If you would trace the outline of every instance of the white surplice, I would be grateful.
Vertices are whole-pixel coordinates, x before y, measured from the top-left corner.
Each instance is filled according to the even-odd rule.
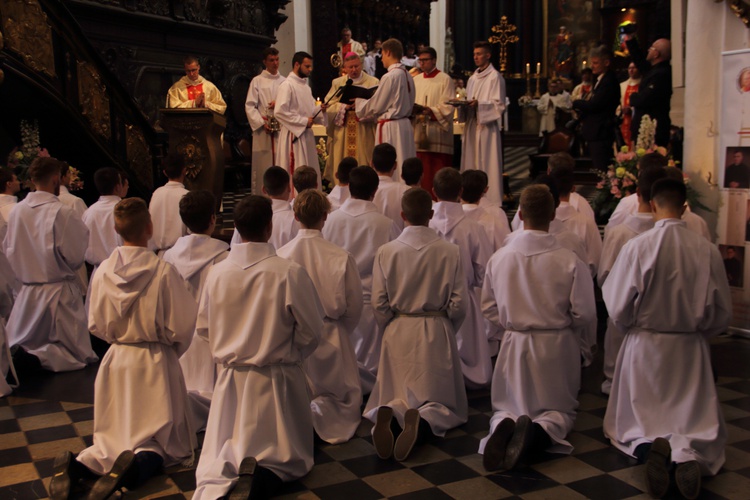
[[[417,150],[453,155],[453,122],[454,108],[447,102],[455,98],[455,85],[452,78],[447,74],[436,69],[429,76],[422,72],[414,78],[416,92],[415,103],[429,108],[432,114],[423,124],[418,118],[414,123],[415,131],[415,139],[419,137],[421,133],[416,128],[423,127],[430,146],[421,150],[419,142],[415,142]]]
[[[487,173],[489,180],[487,198],[492,203],[501,204],[503,200],[502,171],[502,146],[501,141],[502,119],[506,104],[505,80],[491,64],[483,71],[476,70],[467,83],[467,99],[479,101],[476,108],[465,107],[459,108],[459,120],[466,123],[462,140],[461,170],[478,169]]]
[[[475,221],[484,229],[492,248],[491,253],[493,253],[502,247],[507,236],[511,233],[507,217],[504,212],[500,218],[477,204],[461,204],[467,218]]]
[[[482,287],[487,262],[492,254],[492,245],[480,224],[466,216],[461,204],[453,202],[439,202],[433,205],[434,214],[428,226],[443,238],[459,247],[461,260],[466,280],[467,295],[466,300],[466,318],[456,333],[456,337],[463,375],[467,386],[474,388],[489,385],[492,375],[492,365],[486,328],[481,309],[478,291]]]
[[[66,186],[61,185],[58,197],[63,204],[71,207],[78,216],[82,217],[87,208],[85,202],[80,198],[74,195],[72,195]],[[86,266],[82,265],[77,271],[77,275],[79,280],[79,284],[84,295],[88,295],[88,276]],[[0,244],[2,241],[3,237],[0,237]]]
[[[13,282],[15,281],[15,277],[13,273],[7,274],[3,268],[0,268],[0,398],[10,394],[15,386],[12,386],[5,380],[12,368],[12,360],[9,349],[9,345],[5,328],[6,321],[10,314],[13,306],[14,296]],[[0,216],[0,224],[6,223]],[[13,370],[13,375],[15,379],[15,370]]]
[[[307,271],[315,286],[325,315],[319,344],[316,350],[304,361],[303,365],[312,393],[311,408],[314,428],[321,439],[331,444],[339,444],[347,441],[353,436],[361,421],[362,388],[359,381],[357,361],[350,337],[359,322],[362,311],[363,300],[362,285],[356,263],[352,255],[336,245],[324,239],[319,230],[301,229],[296,237],[277,252],[278,256],[297,262]]]
[[[198,335],[209,341],[210,348],[219,369],[201,456],[196,472],[197,487],[193,498],[213,500],[223,496],[236,484],[240,463],[246,457],[254,456],[260,465],[269,469],[286,482],[306,475],[313,467],[313,426],[306,377],[300,365],[317,347],[323,325],[323,312],[313,283],[302,266],[277,256],[272,246],[264,243],[241,243],[233,246],[228,258],[211,269],[203,289],[197,323]]]
[[[225,113],[227,105],[223,98],[221,93],[217,87],[212,83],[199,75],[198,79],[194,81],[186,76],[184,76],[170,87],[167,97],[167,108],[195,108],[195,98],[190,98],[194,95],[202,93],[205,95],[205,107],[222,115]]]
[[[157,251],[166,250],[172,247],[179,237],[188,234],[187,228],[183,223],[179,214],[179,203],[182,197],[189,192],[182,183],[175,181],[168,181],[165,185],[156,189],[153,194],[149,206],[149,210],[153,224],[153,235],[150,245]]]
[[[556,210],[556,219],[562,221],[565,228],[579,236],[583,242],[586,252],[588,258],[587,262],[596,274],[602,250],[602,240],[597,226],[593,219],[588,218],[576,210],[570,203],[561,201]]]
[[[606,228],[605,232],[602,252],[597,279],[600,287],[604,284],[624,244],[638,235],[654,227],[653,213],[638,213],[627,216],[622,224]],[[603,372],[605,378],[601,388],[603,393],[610,394],[615,365],[618,353],[626,332],[616,328],[611,318],[608,318],[604,342],[604,349]]]
[[[127,450],[137,453],[143,451],[159,453],[167,467],[190,459],[197,444],[196,436],[189,422],[188,399],[178,358],[189,346],[194,328],[197,305],[174,268],[160,259],[148,247],[119,247],[102,263],[91,281],[89,327],[92,333],[111,344],[103,359],[96,378],[95,393],[93,445],[80,453],[76,459],[98,474],[108,473],[120,453]]]
[[[602,289],[603,297],[613,324],[627,332],[617,358],[611,392],[602,430],[614,446],[632,456],[638,445],[663,437],[670,441],[672,462],[698,461],[704,474],[716,474],[724,462],[727,433],[714,382],[707,338],[727,330],[732,314],[732,302],[722,258],[716,247],[688,229],[682,220],[664,219],[656,222],[654,228],[641,234],[624,245]]]
[[[186,286],[196,302],[200,299],[202,288],[209,271],[213,265],[222,261],[228,256],[228,244],[204,234],[189,234],[178,239],[174,246],[163,254],[164,261],[173,265],[185,282]],[[216,377],[216,367],[207,342],[195,334],[189,348],[182,355],[179,361],[183,371],[193,419],[193,429],[197,432],[204,431]]]
[[[39,358],[43,367],[52,371],[66,371],[79,369],[98,360],[91,346],[82,296],[75,272],[82,266],[89,236],[87,228],[71,208],[62,204],[54,194],[38,191],[30,194],[12,210],[8,224],[8,232],[4,242],[5,253],[19,281],[23,284],[7,324],[10,346],[18,345]]]
[[[636,194],[631,194],[622,199],[618,204],[610,218],[606,227],[609,228],[621,224],[626,220],[627,216],[637,213],[638,209],[638,202]],[[686,206],[683,214],[682,219],[687,225],[688,229],[702,236],[708,241],[712,241],[712,237],[710,231],[706,222],[703,218],[691,211],[690,207]]]
[[[377,251],[382,245],[397,238],[400,231],[392,220],[379,212],[377,207],[371,201],[349,198],[337,211],[330,214],[322,231],[323,237],[347,251],[353,256],[356,261],[362,285],[363,301],[362,313],[358,324],[351,335],[359,369],[359,375],[363,394],[369,394],[375,382],[381,349],[382,333],[375,320],[371,299],[373,262]]]
[[[297,76],[294,72],[290,72],[287,78],[279,85],[276,98],[275,115],[281,126],[276,153],[276,159],[277,165],[285,169],[292,175],[295,168],[303,166],[310,166],[318,173],[318,188],[321,188],[321,177],[315,139],[312,129],[307,127],[308,118],[313,116],[319,111],[314,122],[323,125],[327,125],[327,115],[317,106],[307,79]]]
[[[389,176],[378,173],[379,183],[378,189],[374,197],[373,202],[381,213],[391,219],[400,232],[404,227],[404,222],[401,216],[401,202],[403,194],[410,188],[400,180],[394,180]]]
[[[293,211],[289,201],[276,199],[271,198],[273,214],[272,222],[273,224],[272,234],[269,243],[276,249],[280,248],[285,245],[296,236],[300,228],[299,223],[295,220]],[[242,243],[239,233],[235,227],[230,245],[232,247],[236,244]]]
[[[416,156],[416,150],[414,142],[414,132],[410,119],[415,102],[415,87],[413,79],[406,68],[400,63],[395,63],[388,67],[387,72],[381,79],[379,86],[370,100],[356,99],[355,104],[356,115],[360,120],[371,119],[376,119],[378,123],[375,135],[375,145],[386,143],[391,144],[396,149],[397,157],[397,168],[394,174],[394,179],[400,179],[401,171],[401,166],[404,160]]]
[[[334,211],[340,208],[343,203],[350,198],[350,194],[348,185],[344,186],[338,184],[333,187],[331,191],[327,196],[328,199],[331,204],[331,211]]]
[[[89,237],[88,246],[85,256],[87,262],[96,267],[109,257],[114,249],[123,244],[122,239],[115,230],[114,207],[121,199],[119,196],[109,195],[100,196],[99,200],[86,210],[82,216],[82,220],[89,230]]]
[[[0,194],[0,216],[7,222],[9,221],[9,217],[11,212],[18,202],[17,196],[12,195]],[[0,244],[2,244],[1,240]]]
[[[382,349],[376,382],[364,412],[364,417],[374,422],[379,406],[389,406],[402,428],[407,409],[418,409],[421,418],[428,422],[434,435],[443,436],[447,430],[467,422],[468,406],[455,334],[465,317],[468,292],[458,247],[443,240],[431,229],[421,226],[407,226],[397,239],[384,245],[378,250],[373,267],[372,303],[378,323],[384,330]]]
[[[572,111],[572,103],[571,96],[567,91],[563,90],[560,94],[552,95],[548,92],[542,95],[537,104],[537,111],[541,114],[539,136],[542,137],[544,132],[550,132],[556,129],[555,118],[557,109],[568,112]]]
[[[527,230],[507,240],[505,246],[492,256],[488,264],[482,295],[482,310],[490,322],[505,330],[493,375],[491,395],[494,413],[490,421],[490,433],[480,442],[479,453],[483,453],[488,438],[504,418],[516,420],[523,414],[542,426],[553,442],[548,451],[555,453],[570,453],[573,447],[564,439],[572,429],[576,418],[577,398],[580,382],[580,341],[578,332],[597,317],[593,283],[587,266],[571,252],[561,247],[553,236],[545,232]]]
[[[571,192],[569,201],[568,203],[580,213],[595,222],[595,215],[588,201],[582,196],[575,192]],[[517,211],[511,224],[513,231],[524,228],[518,212]]]
[[[285,78],[277,72],[274,76],[265,69],[253,79],[249,86],[245,104],[245,110],[252,134],[252,175],[251,188],[253,194],[262,195],[263,175],[270,166],[276,165],[275,150],[279,136],[278,132],[268,133],[263,125],[268,125],[268,115],[269,105],[276,100],[278,88]]]

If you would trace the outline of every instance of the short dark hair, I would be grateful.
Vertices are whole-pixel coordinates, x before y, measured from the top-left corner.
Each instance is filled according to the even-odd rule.
[[[302,166],[295,168],[292,177],[292,182],[297,193],[300,193],[307,189],[317,189],[318,185],[318,174],[314,168],[307,166]]]
[[[201,234],[206,232],[210,227],[212,215],[215,215],[216,200],[214,195],[209,190],[198,190],[196,191],[190,191],[181,198],[179,204],[179,213],[183,223],[191,232]]]
[[[437,172],[433,180],[433,189],[438,200],[449,201],[457,201],[460,195],[462,186],[462,177],[457,169],[450,167],[444,167]]]
[[[297,52],[293,55],[292,64],[293,67],[296,64],[302,64],[304,60],[304,59],[308,59],[313,60],[312,56],[309,53],[302,51],[298,52]]]
[[[234,225],[243,240],[254,242],[267,242],[266,231],[273,218],[273,213],[271,200],[263,196],[255,195],[248,195],[241,200],[236,206],[234,210]]]
[[[117,185],[122,183],[122,176],[119,170],[113,167],[104,167],[97,170],[94,174],[94,183],[100,195],[105,196],[113,194]]]
[[[359,166],[351,170],[349,177],[349,189],[351,197],[355,199],[368,200],[376,193],[379,185],[379,178],[375,170],[368,166]]]
[[[391,52],[392,56],[400,60],[403,57],[404,51],[402,43],[398,40],[394,38],[390,38],[381,43],[381,51],[386,51]]]
[[[274,56],[279,55],[279,50],[274,47],[269,47],[265,49],[264,49],[262,53],[263,59],[264,60],[269,56],[273,55]]]
[[[588,68],[584,68],[581,72],[581,76],[585,75],[586,74],[593,75],[593,73],[592,69],[587,67]]]
[[[651,201],[651,190],[654,183],[659,180],[667,177],[667,173],[663,167],[657,166],[652,166],[640,169],[638,177],[638,191],[644,202],[647,202]]]
[[[315,189],[308,189],[298,194],[295,200],[293,210],[296,217],[303,226],[307,228],[313,227],[321,221],[331,210],[331,203],[323,193]]]
[[[164,158],[162,162],[162,168],[168,179],[175,179],[181,176],[186,167],[185,163],[185,159],[183,155],[178,153],[171,153]]]
[[[183,65],[187,65],[195,63],[199,65],[200,65],[199,59],[195,56],[191,55],[188,55],[183,58]]]
[[[388,143],[382,143],[375,146],[372,156],[372,164],[376,171],[380,173],[389,173],[396,163],[397,155],[395,147]]]
[[[14,174],[9,168],[0,168],[0,195],[6,191],[8,183],[12,182]]]
[[[475,49],[480,48],[485,50],[486,52],[491,53],[491,44],[487,41],[476,41],[473,45],[474,50]]]
[[[410,224],[423,226],[427,224],[431,218],[432,204],[432,198],[426,190],[418,187],[408,189],[403,195],[401,202],[401,207],[405,218]]]
[[[349,177],[352,170],[358,166],[357,158],[351,157],[344,157],[339,163],[337,168],[336,177],[340,181],[338,182],[345,185],[349,183]]]
[[[60,161],[55,158],[49,157],[37,157],[32,162],[28,171],[32,182],[37,183],[44,183],[49,181],[54,176],[60,174]]]
[[[661,207],[669,208],[675,210],[680,210],[684,205],[686,201],[687,195],[686,187],[684,182],[669,178],[665,178],[659,180],[654,183],[651,189],[651,198],[655,204]]]
[[[527,225],[536,227],[549,223],[554,215],[555,211],[554,200],[549,188],[543,184],[533,184],[524,189],[520,196],[519,209],[525,222],[524,226],[528,229]]]
[[[547,186],[549,190],[552,195],[555,208],[560,205],[560,199],[557,184],[551,176],[547,174],[540,174],[533,182],[533,184],[539,184]]]
[[[60,171],[61,177],[63,177],[69,174],[70,165],[69,167],[69,165],[66,161],[60,160]]]
[[[567,196],[574,190],[574,162],[569,162],[563,155],[553,162],[552,156],[550,159],[549,164],[551,168],[549,174],[556,183],[558,191],[561,196]]]
[[[474,169],[472,170],[466,170],[461,173],[462,183],[462,190],[461,199],[471,204],[477,204],[480,200],[484,192],[488,185],[488,175],[483,171]]]
[[[657,152],[653,152],[643,155],[638,161],[638,168],[641,169],[652,167],[668,167],[668,159],[663,155]]]
[[[131,197],[122,200],[115,205],[114,212],[115,231],[120,235],[125,242],[132,242],[138,240],[143,234],[151,220],[151,218],[148,207],[143,199],[135,197]]]
[[[435,49],[431,47],[423,47],[422,49],[418,51],[417,55],[420,56],[425,53],[429,55],[431,59],[436,59],[437,57],[437,53]]]
[[[411,157],[404,160],[401,170],[401,177],[407,185],[412,186],[418,183],[423,174],[423,163],[421,159],[417,157]]]
[[[271,166],[263,173],[263,186],[266,192],[270,196],[279,196],[290,186],[290,177],[288,172],[284,168],[277,166]]]

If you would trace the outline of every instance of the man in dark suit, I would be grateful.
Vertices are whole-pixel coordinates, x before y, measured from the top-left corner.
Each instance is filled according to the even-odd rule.
[[[603,171],[606,170],[613,156],[613,151],[612,147],[615,139],[616,117],[615,111],[620,102],[620,86],[614,73],[609,70],[613,54],[605,45],[591,50],[590,55],[591,68],[595,78],[594,87],[588,100],[574,100],[573,107],[582,119],[581,132],[588,145],[590,158],[594,167]]]
[[[671,42],[667,39],[658,39],[649,47],[645,56],[637,40],[630,35],[625,35],[625,40],[633,61],[643,76],[638,91],[630,96],[630,104],[634,111],[633,119],[631,123],[631,133],[633,138],[637,138],[641,120],[644,115],[648,115],[653,119],[657,120],[655,143],[659,146],[667,147],[669,143],[671,122],[669,114],[672,91],[672,72],[670,64],[671,54]]]

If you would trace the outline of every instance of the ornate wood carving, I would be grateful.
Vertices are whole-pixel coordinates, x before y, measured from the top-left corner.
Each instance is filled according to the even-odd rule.
[[[52,32],[45,13],[41,8],[37,0],[1,0],[0,5],[0,18],[7,48],[21,56],[24,62],[35,71],[42,72],[50,77],[56,77],[54,62],[52,38]]]
[[[186,176],[191,180],[195,180],[198,175],[202,170],[204,166],[205,155],[199,139],[192,135],[185,135],[176,147],[177,152],[183,156],[187,170]]]
[[[93,130],[98,134],[108,140],[111,138],[110,105],[106,87],[103,82],[101,76],[95,68],[87,62],[79,61],[77,65],[78,71],[78,79],[79,101],[82,110],[82,114],[87,118]]]
[[[153,160],[149,145],[141,129],[132,125],[126,125],[126,142],[127,160],[130,167],[137,177],[140,182],[149,189],[153,189]]]

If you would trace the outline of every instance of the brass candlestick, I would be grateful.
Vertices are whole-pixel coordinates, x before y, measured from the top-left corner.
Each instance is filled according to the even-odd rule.
[[[540,89],[540,85],[541,73],[538,72],[533,75],[536,79],[536,87],[535,91],[534,98],[538,98],[537,99],[541,97]]]

